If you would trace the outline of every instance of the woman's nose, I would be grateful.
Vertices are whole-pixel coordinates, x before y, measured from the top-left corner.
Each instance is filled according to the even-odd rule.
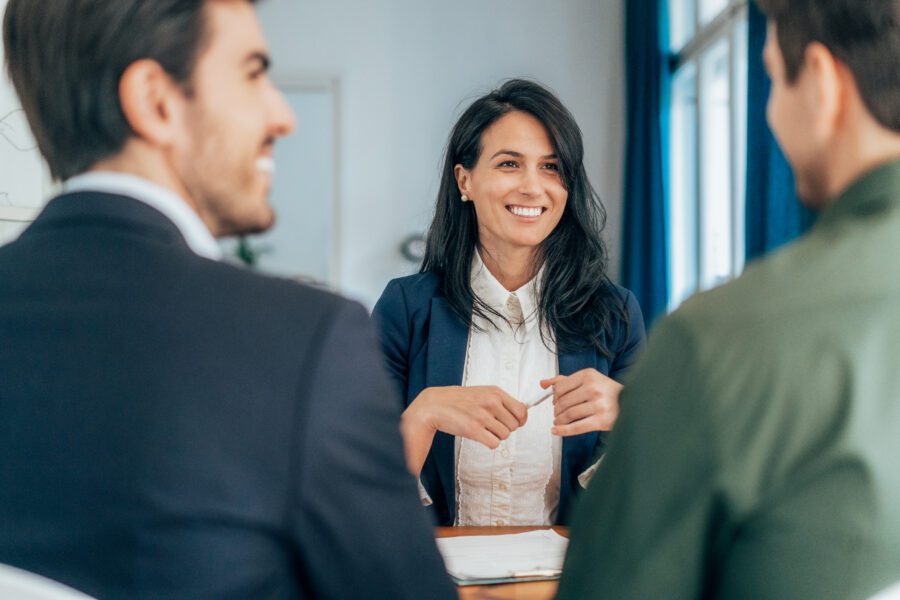
[[[524,169],[520,182],[519,191],[522,195],[532,196],[537,196],[541,194],[543,190],[537,169]]]

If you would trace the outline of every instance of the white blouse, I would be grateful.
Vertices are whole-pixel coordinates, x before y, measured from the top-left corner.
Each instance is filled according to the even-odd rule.
[[[527,423],[515,431],[493,451],[476,441],[455,437],[456,526],[550,525],[554,523],[559,503],[562,447],[562,439],[550,433],[554,418],[553,403],[548,400],[529,410]],[[467,386],[496,385],[514,398],[524,402],[538,397],[546,392],[539,385],[540,380],[554,377],[559,374],[556,347],[552,335],[545,335],[547,346],[540,333],[536,294],[543,272],[514,292],[507,291],[484,265],[477,251],[471,268],[471,285],[475,294],[509,321],[494,324],[474,315],[469,334],[462,385]],[[577,477],[581,486],[585,488],[599,465],[600,459]],[[419,492],[424,505],[431,505],[432,501],[419,481]]]
[[[527,423],[515,431],[494,450],[472,440],[456,437],[456,475],[457,525],[548,525],[553,523],[559,503],[562,439],[549,433],[555,416],[552,401],[547,401],[529,410]],[[470,330],[463,379],[463,386],[496,385],[514,398],[524,402],[543,395],[538,381],[556,376],[558,372],[556,349],[551,336],[546,336],[550,349],[541,339],[535,292],[542,273],[514,293],[507,291],[490,272],[476,252],[472,267],[471,283],[475,294],[509,321],[493,323],[474,315]]]

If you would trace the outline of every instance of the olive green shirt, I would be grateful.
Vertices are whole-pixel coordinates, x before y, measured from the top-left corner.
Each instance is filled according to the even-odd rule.
[[[760,599],[864,599],[900,579],[900,162],[882,166],[860,179],[823,212],[810,234],[752,266],[736,281],[695,297],[657,326],[621,397],[621,412],[602,465],[576,508],[559,598],[668,599],[695,598]]]

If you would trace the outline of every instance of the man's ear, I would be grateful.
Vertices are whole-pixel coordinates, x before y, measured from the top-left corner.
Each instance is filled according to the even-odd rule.
[[[177,136],[183,122],[182,117],[185,99],[184,93],[158,62],[148,59],[142,59],[130,64],[120,79],[119,88],[119,99],[125,117],[130,127],[138,137],[156,146],[165,147],[171,144]]]
[[[469,185],[470,177],[469,171],[464,168],[460,163],[454,166],[454,172],[459,190],[461,195],[471,196],[470,195]]]
[[[819,139],[827,140],[832,137],[844,114],[846,106],[848,81],[845,79],[849,72],[824,45],[818,42],[812,42],[806,47],[804,67],[799,77],[806,78],[808,108],[813,111],[813,129],[810,133]]]

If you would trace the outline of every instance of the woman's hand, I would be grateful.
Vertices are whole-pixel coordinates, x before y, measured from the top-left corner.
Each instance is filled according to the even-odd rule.
[[[554,427],[550,430],[554,435],[571,436],[593,431],[606,431],[611,430],[619,414],[619,396],[624,386],[592,368],[587,368],[568,376],[560,376],[540,381],[541,388],[546,388],[552,385],[554,389]]]
[[[418,476],[430,449],[435,432],[439,431],[477,441],[492,449],[527,421],[527,410],[524,405],[495,386],[448,386],[425,388],[403,413],[401,421],[401,432],[403,436],[408,468],[414,475]]]

